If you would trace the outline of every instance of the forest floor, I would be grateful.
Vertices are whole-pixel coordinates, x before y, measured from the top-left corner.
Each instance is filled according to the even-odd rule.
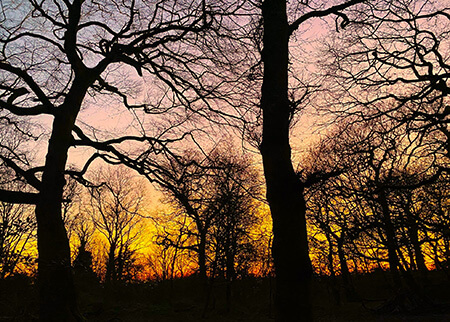
[[[273,280],[267,278],[236,281],[233,287],[233,294],[230,311],[226,310],[225,291],[225,283],[216,282],[210,293],[210,299],[206,307],[202,289],[195,279],[190,278],[166,283],[147,283],[107,286],[90,281],[78,281],[80,309],[88,321],[132,321],[173,322],[214,321],[220,322],[231,321],[274,321],[272,295],[274,287]],[[401,299],[392,296],[387,273],[379,272],[375,274],[353,276],[353,282],[360,299],[347,301],[342,287],[332,287],[331,278],[316,278],[312,287],[314,316],[316,321],[400,321],[425,322],[450,321],[450,282],[442,272],[431,272],[428,283],[424,288],[427,300],[421,302],[409,293],[402,294]],[[0,321],[30,321],[37,320],[37,292],[31,280],[26,277],[20,276],[0,281]]]

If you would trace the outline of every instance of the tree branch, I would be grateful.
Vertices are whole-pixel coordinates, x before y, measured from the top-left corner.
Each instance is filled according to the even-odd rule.
[[[308,20],[312,18],[324,17],[333,14],[337,15],[345,20],[340,24],[343,29],[349,22],[348,17],[344,14],[340,12],[345,9],[362,2],[367,0],[351,0],[335,6],[333,6],[324,10],[319,10],[311,11],[303,15],[299,18],[289,25],[289,34],[291,34],[298,29],[301,24]]]
[[[0,201],[3,202],[18,204],[37,204],[39,196],[39,194],[35,193],[20,192],[16,191],[12,191],[1,189],[0,190]]]

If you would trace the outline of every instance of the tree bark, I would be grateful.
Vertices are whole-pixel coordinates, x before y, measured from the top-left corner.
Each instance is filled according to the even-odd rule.
[[[38,226],[38,250],[39,254],[38,267],[38,275],[40,294],[40,321],[59,321],[82,320],[78,310],[70,257],[70,249],[69,242],[62,217],[61,208],[63,189],[65,183],[64,174],[67,158],[67,154],[72,136],[71,132],[75,119],[73,112],[77,113],[78,109],[64,113],[67,106],[61,106],[62,113],[56,115],[53,124],[52,134],[49,142],[39,199],[35,210]]]
[[[309,286],[312,274],[312,269],[308,251],[305,214],[306,207],[303,195],[303,187],[294,170],[291,160],[291,150],[289,140],[290,106],[288,96],[288,51],[289,31],[285,0],[266,0],[263,4],[262,11],[264,22],[264,47],[262,55],[264,66],[261,105],[263,116],[263,137],[260,149],[262,156],[267,189],[267,197],[272,215],[274,239],[273,244],[273,253],[276,277],[275,306],[276,321],[308,321],[312,320],[309,290]]]
[[[35,210],[37,222],[39,259],[38,260],[38,276],[40,296],[40,321],[79,321],[83,320],[78,308],[71,263],[69,242],[62,217],[62,208],[63,190],[65,183],[64,175],[68,153],[72,138],[72,131],[89,83],[90,79],[82,77],[76,77],[64,103],[59,107],[55,115],[42,178],[42,184],[39,195],[39,199]]]

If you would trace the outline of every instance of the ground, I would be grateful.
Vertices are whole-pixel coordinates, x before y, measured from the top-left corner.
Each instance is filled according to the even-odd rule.
[[[225,303],[225,284],[217,280],[211,290],[208,306],[206,306],[202,289],[194,277],[172,282],[155,283],[155,282],[114,285],[104,285],[91,281],[78,281],[80,309],[88,321],[149,321],[153,322],[234,321],[273,321],[273,302],[271,298],[274,286],[274,279],[266,278],[262,279],[258,278],[236,281],[233,291],[231,311],[227,312]],[[409,300],[410,294],[406,294],[402,312],[396,298],[392,296],[389,284],[389,276],[384,271],[373,274],[353,276],[353,281],[360,298],[354,301],[346,301],[342,289],[338,288],[341,301],[338,305],[330,278],[316,277],[313,286],[314,314],[316,321],[406,321],[419,322],[450,321],[450,282],[442,272],[432,272],[424,290],[431,305],[421,305]],[[37,294],[33,280],[25,276],[17,276],[0,281],[0,321],[32,321],[37,319]]]

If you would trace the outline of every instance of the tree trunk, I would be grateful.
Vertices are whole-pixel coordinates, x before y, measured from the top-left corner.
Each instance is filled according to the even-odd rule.
[[[340,270],[344,288],[345,294],[347,301],[353,301],[358,299],[358,295],[357,295],[352,283],[351,278],[350,272],[348,267],[346,258],[343,245],[344,243],[344,239],[342,235],[337,241],[337,246],[338,254],[340,265]],[[356,265],[355,270],[356,272]]]
[[[334,279],[336,275],[334,267],[334,254],[333,243],[332,239],[331,234],[326,231],[325,230],[325,235],[327,242],[329,246],[327,255],[328,265],[328,269],[331,277]]]
[[[62,105],[61,113],[55,116],[51,137],[49,143],[45,166],[42,178],[42,184],[39,201],[36,207],[36,215],[38,226],[38,249],[39,253],[38,272],[40,295],[40,321],[59,321],[82,320],[78,311],[70,258],[70,247],[62,218],[61,207],[64,183],[64,173],[69,145],[72,138],[71,133],[75,119],[72,113],[64,113]]]
[[[428,270],[425,263],[425,259],[422,251],[421,244],[419,240],[419,231],[417,223],[415,219],[408,231],[410,240],[412,244],[414,252],[416,266],[420,274],[421,283],[424,285],[428,282]]]
[[[416,227],[415,227],[413,231],[410,234],[411,241],[413,245],[416,264],[418,270],[427,274],[428,270],[426,266],[424,256],[422,252],[421,244],[418,237],[418,231]]]
[[[387,197],[383,189],[379,194],[378,201],[381,207],[384,227],[384,231],[386,235],[386,245],[388,252],[388,259],[390,271],[393,279],[394,286],[398,292],[402,287],[402,283],[399,270],[400,264],[399,259],[397,255],[397,243],[395,231],[395,227],[394,227],[390,216],[390,212],[387,200]]]
[[[206,287],[207,283],[206,259],[206,233],[201,232],[200,239],[198,247],[198,254],[199,274],[200,280],[204,287]]]
[[[276,315],[276,321],[308,321],[312,320],[309,290],[309,286],[312,275],[312,269],[308,251],[305,214],[306,207],[303,195],[303,188],[293,168],[291,160],[291,150],[289,142],[290,108],[288,97],[288,50],[289,32],[285,0],[266,0],[263,4],[262,11],[264,22],[264,46],[262,57],[264,64],[264,72],[262,90],[261,106],[263,113],[263,137],[260,149],[262,156],[267,189],[267,197],[272,215],[274,236],[273,245],[273,253],[276,277],[275,305]]]
[[[233,289],[232,291],[233,284],[235,277],[235,270],[234,266],[235,262],[235,253],[236,245],[231,245],[229,244],[234,243],[227,240],[230,238],[227,238],[226,247],[225,245],[226,253],[226,309],[227,313],[230,313],[232,308],[232,297]]]
[[[105,276],[105,281],[111,283],[115,281],[116,279],[116,275],[115,271],[116,267],[115,268],[116,262],[116,258],[115,254],[116,250],[116,245],[115,243],[111,243],[109,247],[107,264]]]
[[[329,246],[328,251],[327,257],[328,261],[328,268],[330,275],[331,290],[336,304],[339,305],[341,304],[341,300],[340,296],[339,287],[336,276],[336,274],[334,266],[334,254],[333,243],[331,235],[326,229],[325,231],[325,235]]]

